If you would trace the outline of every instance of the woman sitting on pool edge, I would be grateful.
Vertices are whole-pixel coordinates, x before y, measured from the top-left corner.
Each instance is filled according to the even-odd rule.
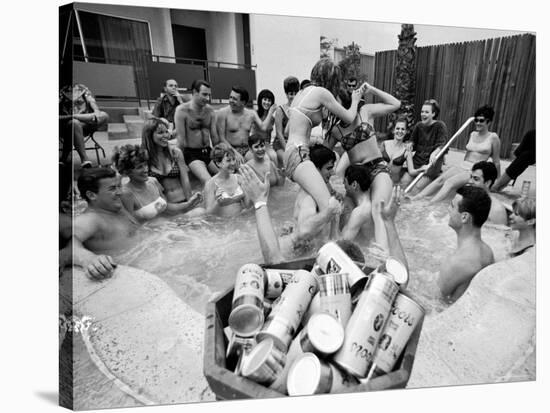
[[[206,182],[204,189],[204,193],[207,213],[227,217],[236,216],[244,209],[252,205],[246,196],[241,186],[241,176],[235,173],[238,167],[234,148],[223,142],[216,145],[212,150],[211,157],[215,165],[219,168],[219,172]]]
[[[414,200],[427,197],[435,193],[430,202],[434,203],[445,199],[463,185],[468,182],[473,164],[481,161],[485,161],[491,158],[497,170],[497,179],[500,174],[500,150],[501,144],[498,135],[494,132],[489,131],[489,125],[494,117],[494,109],[487,105],[477,109],[474,115],[475,119],[475,131],[471,132],[466,148],[466,152],[463,160],[460,166],[452,166],[448,169],[412,198]]]
[[[143,127],[142,134],[142,147],[147,151],[148,157],[147,163],[149,176],[156,178],[162,187],[164,195],[168,204],[167,211],[174,212],[187,212],[194,208],[202,201],[200,193],[192,194],[188,174],[188,169],[184,159],[183,154],[179,148],[175,147],[171,147],[168,141],[170,138],[170,133],[165,122],[158,118],[153,118],[146,121]],[[199,208],[195,214],[200,214],[204,213],[204,208]]]
[[[270,172],[269,179],[270,186],[279,185],[284,185],[284,176],[278,170],[276,166],[266,152],[266,137],[260,134],[253,134],[248,137],[249,153],[251,154],[252,158],[246,162],[256,173],[260,179],[264,178],[266,172]]]
[[[121,200],[127,210],[136,218],[141,221],[151,220],[165,211],[176,213],[180,212],[184,213],[191,210],[195,205],[191,202],[176,204],[168,204],[163,193],[164,190],[156,178],[149,176],[148,157],[147,151],[138,145],[125,145],[120,148],[116,147],[112,159],[117,170],[121,175],[129,177],[129,181],[122,186],[122,191]],[[190,214],[195,215],[204,211],[201,207],[191,211]],[[194,203],[200,203],[203,197],[198,193],[194,199]]]

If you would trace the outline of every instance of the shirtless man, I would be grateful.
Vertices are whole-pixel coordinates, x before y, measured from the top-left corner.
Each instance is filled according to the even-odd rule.
[[[485,189],[471,185],[465,185],[457,190],[457,194],[450,203],[449,210],[449,226],[457,233],[457,249],[443,264],[437,282],[443,297],[450,302],[456,301],[465,291],[474,277],[480,270],[494,262],[493,250],[481,238],[481,228],[487,219],[491,206],[491,199]]]
[[[472,167],[471,175],[468,183],[486,190],[491,199],[491,207],[488,218],[488,222],[499,225],[507,225],[508,221],[508,215],[505,207],[502,202],[489,193],[490,189],[497,177],[497,169],[493,162],[481,161],[474,164]]]
[[[186,163],[189,167],[191,171],[201,182],[203,186],[218,170],[210,158],[211,147],[219,143],[219,140],[216,128],[215,113],[213,109],[209,104],[211,97],[211,89],[210,84],[203,80],[195,80],[192,85],[192,97],[190,101],[178,106],[175,113],[174,118],[176,126],[178,146],[183,151]]]
[[[233,86],[229,98],[229,106],[219,109],[216,113],[217,130],[219,138],[233,147],[237,153],[237,159],[240,164],[244,163],[244,157],[248,151],[248,136],[250,135],[253,124],[262,131],[266,131],[272,121],[277,107],[274,103],[270,108],[268,114],[262,123],[256,111],[245,107],[249,99],[249,94],[245,88],[238,86]],[[275,156],[274,162],[277,161]]]
[[[353,240],[360,236],[366,241],[370,240],[373,236],[374,224],[372,217],[372,207],[369,190],[371,183],[368,170],[361,165],[351,165],[346,169],[344,182],[347,196],[344,201],[344,210],[341,223],[343,225],[341,238],[348,240]]]
[[[111,276],[116,266],[111,256],[104,254],[104,252],[117,250],[127,245],[129,239],[140,225],[122,205],[120,176],[116,175],[115,171],[109,168],[91,168],[83,171],[78,180],[78,187],[81,194],[90,206],[85,212],[74,219],[72,239],[64,249],[60,251],[60,270],[64,267],[71,264],[81,266],[89,277],[96,280],[100,280]]]

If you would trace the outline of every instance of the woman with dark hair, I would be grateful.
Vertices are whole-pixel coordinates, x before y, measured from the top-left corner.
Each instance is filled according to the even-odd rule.
[[[271,141],[275,117],[276,109],[274,113],[271,108],[275,103],[275,98],[273,93],[269,89],[264,89],[259,92],[257,99],[257,114],[263,124],[269,117],[269,121],[264,130],[260,128],[254,123],[252,125],[251,135],[259,135],[265,138],[266,154],[267,154],[273,163],[277,164],[277,154],[271,146]],[[254,157],[250,150],[245,154],[245,160],[248,161]]]
[[[311,84],[298,92],[291,105],[289,112],[288,128],[289,128],[288,140],[283,158],[285,174],[313,197],[320,213],[324,213],[329,206],[330,193],[321,175],[310,159],[309,152],[309,147],[311,136],[311,130],[322,122],[324,108],[333,114],[347,122],[352,122],[357,113],[357,107],[363,90],[363,86],[352,94],[352,102],[349,109],[345,109],[335,98],[341,83],[342,75],[340,68],[330,59],[324,58],[316,63],[311,72]]]
[[[407,119],[403,117],[396,118],[392,132],[393,139],[383,141],[381,145],[381,150],[383,158],[388,163],[392,180],[394,184],[398,184],[407,167],[407,157],[410,151],[410,142],[404,142],[408,131],[407,126]]]
[[[184,159],[182,151],[178,147],[173,147],[169,144],[170,134],[167,127],[166,122],[158,118],[152,118],[145,122],[142,132],[142,147],[148,152],[148,175],[157,179],[164,191],[168,205],[167,210],[175,212],[186,212],[198,205],[202,201],[202,197],[200,193],[192,194],[188,174],[188,169]]]
[[[466,148],[466,152],[463,160],[460,166],[452,166],[434,180],[420,192],[412,198],[413,200],[429,196],[435,193],[430,202],[437,202],[445,199],[459,188],[468,182],[474,164],[481,161],[485,161],[491,158],[497,170],[497,176],[500,175],[500,140],[497,134],[489,130],[489,125],[494,117],[494,109],[488,105],[484,105],[476,110],[474,115],[475,123],[475,130],[471,132]]]
[[[275,115],[275,127],[276,135],[273,144],[273,148],[276,152],[277,156],[277,166],[282,168],[283,164],[283,158],[287,140],[288,138],[288,128],[289,110],[294,98],[300,89],[300,84],[298,79],[293,76],[286,77],[283,82],[283,88],[288,101],[277,108]]]

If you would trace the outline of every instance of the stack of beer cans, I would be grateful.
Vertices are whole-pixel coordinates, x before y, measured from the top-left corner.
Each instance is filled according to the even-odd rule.
[[[236,360],[235,373],[251,379],[283,394],[298,395],[352,391],[352,387],[378,376],[391,372],[413,332],[424,316],[424,309],[404,292],[408,279],[407,269],[397,260],[390,257],[384,265],[367,274],[335,242],[329,242],[320,249],[312,270],[284,270],[264,268],[252,263],[242,266],[237,273],[231,311],[226,332],[229,339],[226,358]]]

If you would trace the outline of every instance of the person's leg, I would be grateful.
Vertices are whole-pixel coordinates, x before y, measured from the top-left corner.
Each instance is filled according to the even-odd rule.
[[[309,194],[313,197],[320,211],[321,211],[327,208],[330,195],[328,188],[321,175],[311,160],[306,160],[298,165],[293,173],[292,180],[295,182]]]
[[[430,196],[438,192],[443,186],[447,179],[448,179],[460,172],[456,168],[452,167],[436,178],[432,181],[416,195],[411,199],[415,200]]]
[[[73,143],[76,150],[81,160],[81,164],[90,163],[86,153],[84,139],[85,138],[84,133],[84,124],[77,120],[73,120],[68,122],[72,129],[73,135]]]
[[[208,170],[212,176],[218,173],[219,172],[219,168],[215,165],[213,161],[210,161],[208,164]]]
[[[72,136],[71,126],[68,122],[64,122],[60,121],[59,126],[59,131],[61,136],[62,144],[62,152],[60,157],[59,162],[63,163],[67,162],[70,154],[71,154],[73,146],[72,143]]]
[[[413,180],[415,178],[411,175],[406,171],[405,171],[402,176],[400,180],[400,185],[404,190]]]
[[[454,194],[456,190],[464,185],[469,181],[470,175],[468,172],[464,171],[448,179],[443,185],[440,191],[432,198],[430,202],[433,203],[445,200],[448,197]]]
[[[410,192],[414,194],[416,194],[432,182],[432,177],[431,179],[429,176],[423,175],[411,190]]]
[[[391,178],[389,174],[380,171],[375,177],[371,185],[371,193],[372,215],[374,226],[374,232],[375,240],[384,250],[389,251],[389,247],[387,233],[385,228],[384,221],[381,216],[380,201],[384,200],[387,206],[390,200],[393,186]]]

